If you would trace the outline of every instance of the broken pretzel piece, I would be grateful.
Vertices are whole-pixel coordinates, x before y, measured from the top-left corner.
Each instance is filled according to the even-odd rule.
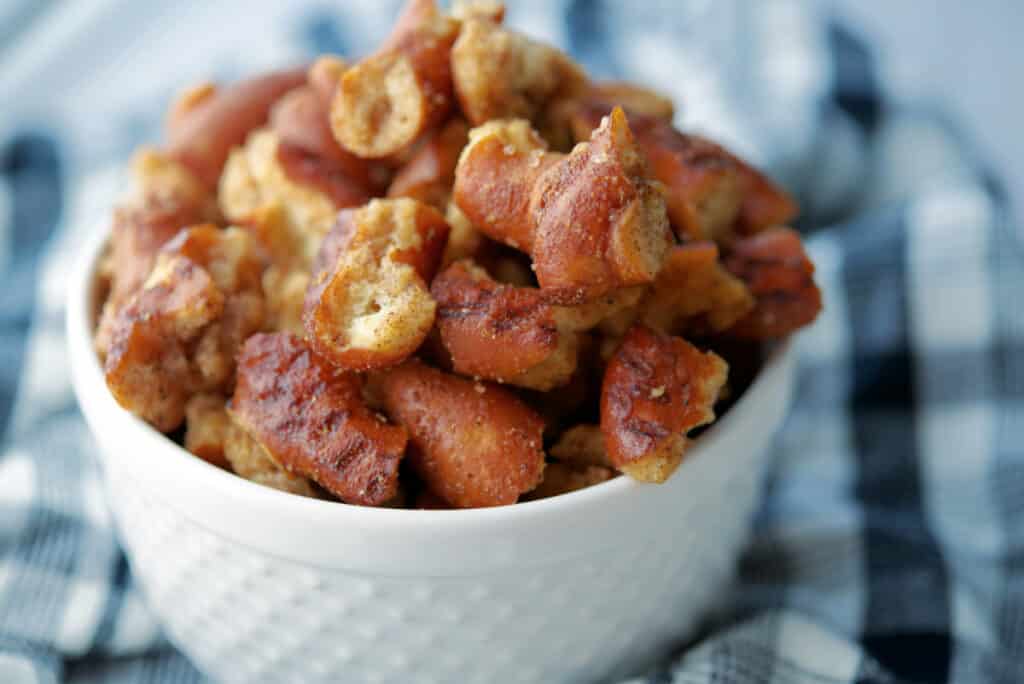
[[[380,505],[392,499],[397,491],[399,463],[405,451],[406,433],[366,407],[361,396],[361,381],[356,375],[346,373],[315,352],[302,340],[288,333],[261,334],[248,338],[239,354],[237,384],[230,408],[233,419],[266,450],[272,460],[289,472],[308,478],[345,502],[364,505]]]
[[[360,209],[340,212],[336,227],[324,242],[314,267],[313,281],[307,293],[303,318],[308,338],[313,348],[341,367],[351,370],[366,370],[400,363],[418,348],[433,326],[436,307],[427,285],[438,267],[448,234],[448,225],[436,210],[414,200],[404,199],[374,200]]]
[[[339,209],[361,205],[370,198],[366,191],[341,172],[332,173],[328,162],[282,143],[278,135],[268,129],[253,132],[244,146],[232,151],[221,179],[218,197],[223,214],[232,222],[252,228],[269,250],[273,261],[283,265],[306,268],[312,263],[321,241],[333,226]]]
[[[583,489],[609,480],[617,476],[616,472],[609,468],[598,466],[573,464],[556,462],[547,464],[544,470],[543,478],[539,485],[525,496],[524,500],[538,500],[560,495]]]
[[[224,439],[224,456],[230,467],[236,474],[247,480],[285,492],[313,498],[321,498],[321,494],[307,478],[289,472],[272,459],[266,449],[232,419],[229,414],[229,420]]]
[[[637,290],[620,290],[578,306],[567,307],[551,304],[543,291],[536,288],[499,283],[471,260],[454,263],[434,279],[430,290],[438,305],[437,319],[442,342],[449,353],[455,370],[462,374],[544,391],[567,384],[575,373],[581,340],[580,333],[594,327],[605,317],[621,308],[634,304],[641,293]]]
[[[538,117],[550,102],[560,97],[570,97],[586,88],[586,77],[581,67],[560,51],[502,26],[491,18],[479,15],[466,18],[451,51],[452,74],[455,91],[463,112],[473,125],[478,126],[494,119],[519,118],[532,120]]]
[[[464,150],[456,172],[454,199],[471,222],[485,234],[531,255],[540,287],[552,301],[562,304],[580,303],[619,288],[653,282],[672,239],[662,197],[647,177],[644,159],[633,141],[623,110],[616,108],[594,133],[589,143],[578,145],[569,156],[548,152],[541,138],[523,121],[495,121],[470,132],[470,143]]]
[[[264,259],[251,235],[239,228],[218,229],[210,224],[184,230],[162,248],[153,270],[142,289],[117,312],[111,324],[111,341],[104,365],[107,384],[120,404],[165,433],[178,427],[184,418],[186,401],[197,392],[230,392],[234,371],[234,352],[244,339],[264,323],[259,281]]]
[[[814,266],[808,257],[798,234],[790,228],[774,228],[737,241],[725,261],[726,268],[745,282],[757,302],[754,310],[727,331],[728,335],[751,339],[768,339],[782,337],[813,322],[822,307],[822,295],[813,278]]]
[[[468,141],[468,127],[462,119],[455,118],[429,137],[396,173],[387,192],[389,198],[408,197],[432,206],[440,211],[444,211],[448,203],[459,155]]]
[[[191,89],[173,106],[168,125],[167,155],[188,167],[210,189],[216,188],[222,169],[232,148],[242,144],[251,131],[263,125],[267,120],[272,106],[287,92],[301,85],[306,79],[305,69],[292,69],[263,75],[222,88],[206,85],[199,89]]]
[[[184,443],[186,449],[211,464],[224,468],[231,468],[224,454],[224,446],[230,426],[230,419],[227,413],[225,396],[217,394],[197,394],[190,398],[185,406],[186,428]]]
[[[453,100],[450,51],[458,33],[459,24],[438,9],[434,0],[410,0],[389,38],[378,52],[358,62],[341,76],[330,110],[331,127],[338,142],[349,151],[362,158],[379,159],[395,154],[408,146],[428,130],[443,121],[452,108]]]
[[[115,210],[108,254],[109,293],[101,314],[95,344],[101,358],[105,357],[110,343],[111,328],[116,314],[123,304],[141,288],[153,267],[156,256],[161,247],[185,226],[217,220],[220,215],[213,197],[188,168],[156,151],[144,149],[135,154],[132,164],[133,188],[128,198]]]
[[[604,437],[599,425],[581,424],[573,427],[562,433],[558,440],[550,450],[551,457],[557,460],[580,466],[599,466],[609,468],[614,467],[609,458],[604,443]]]
[[[297,159],[311,157],[317,161],[321,178],[336,176],[344,177],[345,183],[334,182],[341,187],[356,187],[349,192],[360,191],[367,195],[375,194],[382,189],[381,180],[387,176],[380,167],[357,157],[340,146],[335,139],[330,127],[328,110],[312,85],[306,85],[295,89],[284,96],[272,109],[270,117],[270,127],[278,137],[285,153]],[[294,162],[284,161],[286,170],[295,182],[302,182],[302,170],[295,168]],[[329,195],[345,201],[322,179],[320,184]]]
[[[712,242],[705,241],[677,245],[670,250],[656,280],[637,305],[605,319],[601,323],[601,331],[612,338],[621,338],[636,321],[667,334],[688,337],[710,336],[727,330],[754,309],[755,301],[744,282],[725,268],[719,260],[719,248]]]
[[[647,482],[664,482],[677,468],[690,442],[686,434],[691,430],[714,420],[713,407],[726,380],[728,367],[724,361],[712,352],[702,352],[681,338],[669,336],[639,325],[631,329],[608,364],[603,381],[601,401],[601,427],[609,459],[616,468],[636,479]]]
[[[381,390],[388,415],[408,430],[410,438],[409,463],[432,491],[454,506],[464,508],[514,504],[522,493],[532,490],[540,481],[544,465],[542,445],[543,420],[510,392],[491,383],[476,382],[429,367],[415,359],[382,373]]]

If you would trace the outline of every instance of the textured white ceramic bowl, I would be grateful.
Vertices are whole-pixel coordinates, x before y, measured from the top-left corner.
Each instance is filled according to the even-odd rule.
[[[200,461],[119,407],[108,392],[90,342],[95,268],[106,226],[98,228],[71,279],[67,323],[74,387],[84,413],[100,445],[109,498],[131,565],[173,641],[213,678],[239,682],[538,682],[591,681],[627,672],[688,636],[727,589],[761,490],[767,446],[787,407],[794,369],[789,345],[782,345],[734,408],[700,438],[688,458],[666,485],[643,485],[624,477],[568,495],[501,508],[458,511],[422,511],[367,508],[297,497],[251,483]]]

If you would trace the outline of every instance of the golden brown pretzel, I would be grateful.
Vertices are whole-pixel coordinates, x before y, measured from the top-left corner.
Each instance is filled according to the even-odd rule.
[[[153,150],[143,149],[134,156],[132,166],[133,186],[131,195],[115,210],[111,235],[107,268],[110,279],[110,291],[102,313],[96,343],[100,355],[104,356],[109,345],[110,326],[117,311],[142,285],[152,269],[157,253],[164,244],[180,230],[188,225],[218,220],[219,214],[213,197],[186,167]]]
[[[283,143],[277,134],[269,130],[258,130],[251,135],[244,146],[231,152],[220,183],[218,199],[225,216],[234,223],[250,227],[268,248],[275,263],[309,268],[323,238],[333,226],[339,209],[361,205],[369,199],[366,190],[324,159],[310,155],[299,148]]]
[[[614,338],[620,338],[636,321],[667,334],[689,337],[708,336],[726,331],[754,309],[755,301],[744,282],[724,267],[719,259],[719,249],[713,242],[703,241],[676,245],[669,252],[654,284],[650,286],[638,304],[602,321],[600,330]]]
[[[647,158],[653,175],[665,186],[668,212],[677,233],[682,240],[712,240],[728,245],[736,230],[745,235],[789,222],[797,215],[797,207],[792,198],[764,174],[720,145],[699,136],[682,133],[673,127],[670,119],[644,112],[629,110],[629,122],[637,141]],[[612,106],[597,99],[577,103],[572,116],[574,134],[577,139],[584,139]]]
[[[813,280],[814,266],[806,254],[798,234],[790,228],[773,228],[752,236],[737,240],[732,251],[725,260],[726,267],[747,284],[756,301],[755,309],[728,331],[728,335],[756,339],[779,338],[809,324],[815,319],[822,306],[821,293]]]
[[[686,341],[638,325],[631,329],[610,361],[605,372],[601,401],[601,427],[609,459],[616,468],[638,480],[662,483],[678,466],[689,443],[686,433],[715,419],[713,408],[727,375],[727,364],[712,352],[703,353]]]
[[[463,22],[459,36],[451,50],[452,75],[456,94],[463,112],[472,124],[478,126],[493,119],[514,118],[534,119],[543,112],[549,102],[559,97],[569,97],[583,90],[587,81],[583,70],[564,54],[555,48],[532,40],[484,16],[471,16]]]
[[[243,142],[249,133],[266,122],[271,108],[284,94],[306,81],[305,68],[270,73],[240,82],[224,88],[206,88],[188,91],[178,104],[174,105],[168,127],[168,155],[186,165],[209,188],[215,188],[230,150]]]
[[[186,449],[211,464],[224,468],[230,468],[230,464],[224,454],[224,446],[230,426],[230,418],[227,413],[225,397],[219,394],[196,394],[189,399],[185,405],[186,427],[184,443]]]
[[[427,286],[438,267],[448,234],[448,225],[436,210],[414,200],[404,199],[374,200],[360,209],[340,212],[336,227],[325,241],[318,255],[312,283],[307,293],[303,318],[306,331],[312,347],[341,367],[353,370],[380,368],[401,362],[420,346],[433,325],[436,307]]]
[[[108,387],[121,405],[164,432],[176,428],[184,418],[185,403],[196,392],[230,392],[234,371],[234,352],[243,339],[263,325],[263,310],[259,279],[265,262],[253,238],[238,227],[222,230],[208,224],[185,229],[163,247],[145,285],[113,316],[109,347],[104,366]]]
[[[321,176],[340,175],[346,179],[348,185],[353,186],[367,196],[381,190],[381,180],[386,177],[379,166],[357,157],[340,146],[334,137],[329,124],[328,111],[313,86],[306,85],[295,89],[285,95],[274,105],[270,115],[270,127],[278,136],[282,150],[297,150],[291,155],[297,157],[310,157],[316,160],[322,168]],[[289,174],[295,182],[302,182],[301,172],[293,172]],[[348,207],[349,202],[340,204]]]
[[[357,63],[342,75],[330,111],[331,128],[340,144],[358,157],[379,159],[395,154],[415,141],[420,135],[445,119],[453,105],[450,51],[458,32],[458,23],[440,11],[433,0],[410,0],[381,50]]]
[[[559,322],[559,308],[548,303],[538,289],[499,284],[471,261],[458,261],[434,279],[431,292],[438,304],[437,318],[442,340],[452,359],[454,370],[464,375],[489,379],[543,391],[568,382],[576,366],[579,343],[577,333]]]
[[[473,130],[457,167],[454,200],[475,227],[494,239],[531,254],[540,288],[554,301],[565,304],[580,303],[619,288],[653,282],[672,239],[662,196],[647,179],[644,161],[634,142],[623,112],[617,107],[594,133],[589,143],[577,146],[569,156],[548,152],[541,138],[523,121],[495,121]]]
[[[446,209],[454,180],[455,170],[461,151],[468,141],[468,127],[462,119],[454,118],[424,141],[409,160],[396,172],[388,189],[387,196],[392,198],[407,197],[418,200],[441,211]]]
[[[335,367],[300,339],[287,333],[261,334],[250,337],[241,348],[238,361],[238,379],[230,410],[234,420],[265,449],[273,460],[289,472],[307,477],[345,502],[367,505],[381,505],[396,495],[399,463],[404,453],[407,439],[405,429],[389,424],[365,406],[361,396],[361,379]]]
[[[637,289],[623,289],[577,306],[552,305],[544,292],[533,287],[500,283],[472,261],[464,260],[451,265],[434,279],[430,290],[438,305],[437,319],[442,342],[450,355],[454,370],[462,374],[544,391],[567,384],[576,370],[582,332],[591,329],[610,314],[634,305],[641,292]]]
[[[410,438],[408,462],[430,489],[456,507],[475,507],[511,504],[539,483],[544,466],[542,443],[543,422],[538,415],[508,391],[490,383],[476,382],[431,368],[416,360],[410,360],[383,373],[381,388],[388,416],[408,430]]]

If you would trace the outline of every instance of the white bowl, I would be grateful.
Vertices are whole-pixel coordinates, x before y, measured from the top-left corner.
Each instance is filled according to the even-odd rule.
[[[210,676],[227,682],[537,682],[588,681],[631,672],[688,637],[726,592],[760,494],[769,442],[785,413],[792,387],[793,353],[782,344],[738,403],[699,439],[681,468],[664,485],[644,485],[623,477],[564,496],[499,508],[453,511],[375,509],[298,497],[255,484],[204,463],[119,407],[108,391],[91,344],[96,264],[108,227],[100,226],[83,252],[70,282],[67,328],[74,389],[100,447],[109,499],[132,568],[172,640]]]

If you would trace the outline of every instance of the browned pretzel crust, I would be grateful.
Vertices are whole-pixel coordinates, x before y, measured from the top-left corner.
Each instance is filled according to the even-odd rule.
[[[558,307],[550,305],[538,289],[499,284],[470,260],[455,263],[434,279],[431,292],[438,304],[438,323],[443,344],[450,354],[455,371],[464,375],[489,379],[544,391],[568,382],[576,366],[578,347],[577,332],[559,324]]]
[[[307,478],[289,472],[273,460],[265,448],[253,438],[228,415],[229,420],[224,439],[224,455],[232,470],[241,477],[256,483],[286,492],[313,498],[321,498],[321,494]]]
[[[357,156],[365,158],[383,158],[397,153],[445,118],[451,110],[453,102],[450,51],[458,33],[458,23],[440,11],[433,0],[410,0],[389,38],[377,53],[360,61],[342,75],[330,111],[331,128],[341,145]]]
[[[753,339],[765,339],[782,337],[812,322],[823,307],[821,293],[813,279],[814,267],[803,248],[799,235],[790,228],[773,228],[753,236],[738,240],[725,262],[728,269],[747,284],[756,301],[755,309],[728,331],[729,335]]]
[[[468,126],[462,119],[454,118],[425,140],[405,165],[397,171],[387,192],[387,196],[392,198],[407,197],[418,200],[441,211],[446,209],[454,180],[455,170],[461,151],[468,141]]]
[[[666,201],[671,221],[681,240],[713,240],[727,245],[736,233],[749,234],[787,223],[797,216],[796,202],[767,176],[720,145],[702,137],[683,133],[672,127],[671,119],[638,109],[629,111],[630,126],[650,165],[652,173],[666,187]],[[592,99],[577,103],[572,116],[574,134],[577,139],[584,139],[610,109],[610,103]]]
[[[243,142],[249,133],[266,122],[271,108],[284,94],[306,81],[305,68],[265,74],[221,89],[209,87],[187,91],[173,108],[168,123],[168,155],[189,167],[209,189],[215,188],[230,150]]]
[[[576,370],[582,332],[594,327],[607,316],[623,308],[633,306],[641,293],[638,289],[619,290],[581,305],[568,307],[553,305],[542,291],[532,287],[500,283],[469,259],[452,265],[434,279],[431,290],[438,306],[437,320],[442,342],[450,355],[454,370],[461,374],[543,391],[567,384]]]
[[[491,237],[532,255],[538,283],[552,301],[565,304],[579,303],[622,287],[653,282],[671,239],[662,196],[647,179],[644,160],[635,145],[623,112],[617,107],[594,133],[589,144],[580,145],[568,156],[547,152],[544,142],[522,121],[496,121],[473,130],[456,172],[455,202],[476,227]]]
[[[712,352],[703,353],[683,339],[668,336],[639,325],[632,328],[608,364],[603,382],[601,402],[601,428],[610,462],[621,471],[640,481],[664,482],[678,466],[689,444],[687,432],[714,420],[713,408],[727,375],[727,364]]]
[[[314,278],[307,293],[303,321],[312,347],[343,368],[359,371],[400,363],[420,346],[433,325],[436,307],[427,286],[440,262],[448,232],[447,224],[437,211],[417,201],[404,199],[374,200],[361,209],[342,211],[337,225],[323,245],[314,268]]]
[[[637,305],[602,321],[601,330],[612,337],[621,337],[636,321],[667,334],[691,337],[708,336],[726,331],[754,309],[755,301],[745,283],[725,268],[719,260],[719,249],[713,242],[703,241],[674,246],[669,252],[656,280]]]
[[[361,397],[361,382],[357,376],[342,371],[317,354],[300,339],[287,333],[260,334],[249,337],[239,353],[238,381],[230,409],[234,420],[265,448],[272,459],[289,472],[307,477],[345,502],[366,505],[379,505],[394,497],[397,491],[398,468],[407,440],[405,430],[388,423],[365,406]]]
[[[187,450],[214,465],[224,468],[231,468],[224,454],[224,446],[230,426],[230,419],[227,413],[225,397],[219,394],[196,394],[189,399],[185,405],[186,425],[184,444]]]
[[[258,280],[265,262],[252,237],[238,227],[221,230],[209,224],[184,230],[164,246],[144,287],[118,311],[111,325],[111,341],[104,368],[108,387],[120,404],[165,433],[182,424],[187,398],[198,392],[230,392],[234,369],[234,352],[243,339],[263,325],[263,309]]]
[[[269,250],[275,262],[290,267],[308,268],[316,254],[321,241],[333,226],[339,209],[362,205],[370,198],[359,185],[341,172],[333,173],[329,162],[282,143],[277,134],[269,130],[259,130],[250,135],[244,146],[232,151],[221,179],[218,195],[219,202],[225,216],[232,222],[252,228]]]
[[[454,506],[463,508],[513,504],[521,494],[534,488],[540,480],[544,466],[542,443],[543,422],[537,414],[508,391],[490,383],[476,382],[431,368],[415,359],[387,371],[381,381],[383,397],[389,416],[408,430],[410,437],[409,463],[430,489]]]
[[[212,196],[186,167],[153,150],[143,149],[134,156],[132,165],[133,185],[132,194],[115,210],[106,269],[110,278],[110,291],[102,313],[96,339],[96,346],[102,358],[106,354],[114,317],[121,306],[140,289],[152,269],[157,251],[184,226],[218,220],[219,212]]]
[[[321,170],[320,177],[341,177],[352,190],[368,196],[381,189],[382,174],[379,165],[375,165],[353,155],[338,144],[330,128],[327,110],[313,86],[303,86],[288,93],[271,109],[270,126],[281,142],[281,150],[292,150],[291,157],[314,159]],[[295,182],[303,182],[302,177],[312,175],[295,169],[285,161],[286,170]],[[328,188],[325,192],[337,198],[335,190]],[[313,184],[318,185],[323,182],[314,180]]]

